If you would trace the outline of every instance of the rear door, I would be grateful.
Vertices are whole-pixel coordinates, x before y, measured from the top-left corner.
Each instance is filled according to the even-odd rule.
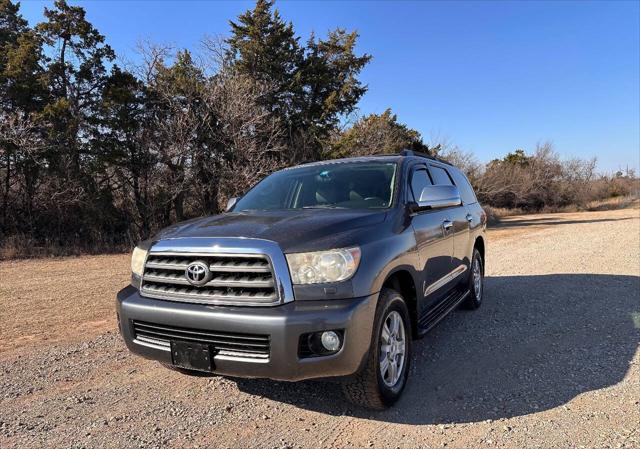
[[[468,258],[468,248],[470,235],[469,230],[469,223],[467,220],[467,212],[465,206],[458,206],[445,209],[447,214],[447,218],[452,222],[451,236],[453,241],[453,251],[450,275],[452,281],[447,285],[450,288],[456,285],[462,278],[461,274],[467,270],[469,265]],[[429,169],[434,185],[454,185],[452,174],[454,169],[446,166],[433,163],[429,165]],[[444,288],[445,293],[449,288]]]
[[[422,267],[422,289],[426,298],[420,306],[420,313],[424,313],[428,309],[442,297],[442,289],[437,287],[452,269],[452,262],[454,243],[452,232],[444,226],[449,220],[449,210],[426,210],[415,213],[411,218]],[[412,168],[409,181],[409,201],[417,201],[424,187],[432,184],[425,164],[418,164]]]
[[[464,257],[464,263],[470,268],[470,260],[472,256],[472,249],[475,242],[475,237],[478,231],[482,229],[482,209],[479,207],[477,199],[472,187],[466,176],[459,170],[454,168],[450,170],[452,176],[456,186],[458,187],[464,207],[469,232],[466,244],[466,248],[464,248],[464,239],[456,243],[460,257]]]

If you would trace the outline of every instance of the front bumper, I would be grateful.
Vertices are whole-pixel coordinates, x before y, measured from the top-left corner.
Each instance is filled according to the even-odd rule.
[[[275,307],[234,307],[212,306],[167,301],[142,297],[134,287],[128,286],[117,294],[117,308],[120,324],[120,330],[128,348],[136,354],[168,364],[172,362],[170,350],[136,340],[133,320],[165,325],[214,331],[261,334],[270,335],[270,353],[268,359],[252,360],[241,358],[214,356],[214,373],[220,375],[294,381],[313,378],[348,376],[358,371],[369,349],[377,299],[377,295],[350,299],[318,301],[295,301]],[[298,358],[299,335],[309,332],[344,329],[344,344],[338,353],[322,357]]]

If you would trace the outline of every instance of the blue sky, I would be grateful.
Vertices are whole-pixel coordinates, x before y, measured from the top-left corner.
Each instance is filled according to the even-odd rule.
[[[524,2],[330,1],[280,1],[276,5],[285,19],[292,22],[304,41],[312,30],[321,35],[336,27],[357,30],[361,35],[357,51],[373,54],[373,59],[360,78],[370,87],[359,106],[362,113],[381,112],[390,106],[401,121],[420,131],[427,142],[444,138],[486,161],[518,148],[531,151],[538,142],[550,140],[564,157],[598,157],[600,171],[611,171],[625,167],[640,168],[640,1],[612,2]],[[102,32],[120,57],[135,60],[135,44],[142,38],[196,50],[203,35],[226,35],[229,30],[228,21],[252,6],[253,2],[163,1],[93,1],[71,3],[84,5],[89,20]],[[52,1],[22,1],[22,14],[33,24],[42,20],[42,9]]]

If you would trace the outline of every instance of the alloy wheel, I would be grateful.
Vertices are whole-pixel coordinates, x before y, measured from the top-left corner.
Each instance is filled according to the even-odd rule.
[[[473,269],[472,269],[474,293],[477,301],[480,301],[482,297],[482,272],[479,258],[475,258],[473,262]]]
[[[398,382],[401,376],[405,362],[407,346],[406,339],[406,334],[404,322],[400,314],[396,311],[391,311],[387,316],[382,327],[381,333],[380,358],[380,372],[384,383],[389,387],[394,387]]]

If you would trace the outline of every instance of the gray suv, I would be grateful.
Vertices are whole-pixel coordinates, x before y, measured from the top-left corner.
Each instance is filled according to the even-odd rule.
[[[120,330],[130,351],[184,373],[265,378],[290,381],[314,378],[332,378],[341,383],[348,399],[365,407],[381,409],[397,401],[407,382],[412,340],[421,337],[460,304],[474,310],[482,303],[487,218],[465,176],[458,169],[438,159],[405,150],[399,155],[351,158],[307,164],[281,170],[265,178],[241,198],[230,200],[226,213],[179,223],[135,247],[132,257],[132,283],[117,294],[117,313]]]

